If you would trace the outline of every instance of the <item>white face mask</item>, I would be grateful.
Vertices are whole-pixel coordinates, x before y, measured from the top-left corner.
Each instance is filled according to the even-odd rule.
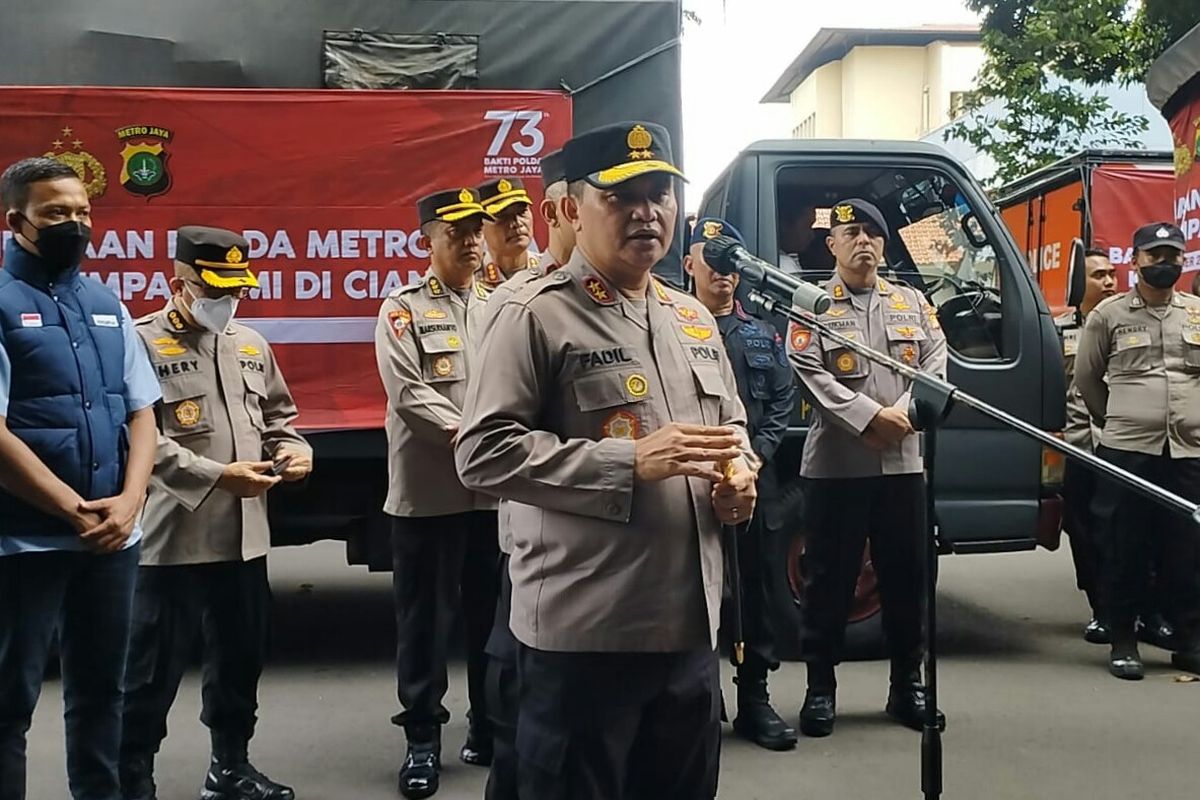
[[[218,335],[224,333],[235,316],[239,299],[231,295],[226,295],[216,299],[196,296],[189,287],[185,287],[192,299],[190,306],[191,315],[200,326]]]

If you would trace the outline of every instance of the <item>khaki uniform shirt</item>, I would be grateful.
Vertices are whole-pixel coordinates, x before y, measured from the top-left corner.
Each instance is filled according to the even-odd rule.
[[[856,478],[922,472],[923,466],[917,437],[910,435],[898,444],[879,452],[868,447],[859,439],[874,417],[886,405],[908,411],[911,381],[860,356],[814,329],[791,323],[787,344],[789,359],[799,378],[801,389],[816,411],[802,451],[801,475],[810,478]],[[864,293],[854,293],[837,274],[825,286],[833,300],[831,308],[819,318],[839,333],[931,374],[946,376],[946,342],[934,311],[918,290],[879,279],[876,287]]]
[[[381,304],[375,335],[376,362],[388,399],[385,425],[388,443],[389,490],[383,511],[401,517],[439,516],[495,507],[494,502],[462,487],[453,460],[452,430],[458,427],[473,355],[470,345],[477,330],[475,322],[486,295],[474,284],[462,297],[429,272],[421,280],[396,290]]]
[[[1082,397],[1074,381],[1074,364],[1082,328],[1078,323],[1076,312],[1070,312],[1054,319],[1061,338],[1067,388],[1065,425],[1062,433],[1066,442],[1086,450],[1093,451],[1098,443],[1100,432],[1098,427],[1094,426]]]
[[[715,645],[723,581],[720,525],[711,506],[712,485],[707,480],[678,477],[656,482],[634,481],[634,441],[672,421],[737,427],[748,463],[755,463],[745,432],[745,415],[714,319],[698,301],[653,281],[645,299],[634,303],[609,285],[578,251],[566,266],[532,283],[504,304],[488,331],[480,356],[484,370],[469,388],[456,459],[466,485],[509,500],[513,541],[510,569],[513,587],[510,627],[517,638],[530,647],[552,651],[676,652]]]
[[[547,250],[532,261],[530,266],[516,273],[485,296],[487,304],[476,307],[481,309],[481,330],[485,330],[495,317],[498,310],[509,298],[514,296],[528,284],[554,270],[559,266]],[[498,509],[499,548],[505,554],[512,554],[511,514],[510,501],[501,500]]]
[[[529,251],[528,261],[525,267],[519,269],[510,276],[506,276],[500,268],[492,261],[486,259],[474,272],[474,282],[482,285],[486,292],[490,293],[507,282],[529,270],[538,270],[542,256]]]
[[[1148,307],[1136,288],[1101,302],[1089,315],[1079,342],[1075,365],[1075,382],[1092,417],[1104,426],[1100,443],[1113,449],[1157,455],[1167,452],[1173,458],[1200,458],[1200,298],[1176,290],[1169,304],[1160,308]]]
[[[145,532],[141,554],[142,565],[177,565],[249,560],[266,555],[270,542],[266,495],[243,499],[215,487],[226,465],[232,462],[274,460],[281,449],[311,457],[312,449],[292,426],[298,412],[267,341],[253,329],[234,322],[221,336],[188,327],[171,300],[164,309],[140,319],[135,325],[158,377],[164,399],[155,409],[159,433],[155,464],[142,524]]]

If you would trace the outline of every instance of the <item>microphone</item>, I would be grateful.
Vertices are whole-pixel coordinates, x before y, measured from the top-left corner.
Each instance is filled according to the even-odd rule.
[[[736,273],[751,287],[789,303],[794,307],[810,313],[821,314],[830,308],[833,300],[826,291],[815,285],[795,278],[751,254],[733,238],[721,235],[708,240],[703,247],[703,260],[716,272],[726,275]]]

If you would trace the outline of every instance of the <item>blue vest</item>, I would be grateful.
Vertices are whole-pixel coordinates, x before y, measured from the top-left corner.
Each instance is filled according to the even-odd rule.
[[[4,263],[0,275],[0,341],[12,366],[6,425],[56,476],[87,500],[118,495],[123,487],[128,441],[124,372],[124,342],[119,301],[106,286],[80,275],[78,267],[61,273],[51,280],[38,259],[10,239],[4,250]],[[0,534],[27,535],[76,535],[66,522],[43,512],[0,488]]]

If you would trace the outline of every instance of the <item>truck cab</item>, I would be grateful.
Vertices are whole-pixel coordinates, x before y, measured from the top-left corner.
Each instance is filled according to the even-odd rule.
[[[1060,430],[1064,420],[1065,379],[1058,336],[1050,313],[1010,233],[979,183],[944,149],[929,143],[838,140],[756,141],[740,153],[706,192],[698,213],[727,219],[743,233],[749,249],[765,260],[798,271],[803,279],[820,282],[831,276],[834,262],[825,245],[830,207],[842,198],[859,197],[878,205],[894,233],[886,247],[884,275],[919,288],[937,310],[948,341],[948,379],[960,388],[1045,430]],[[955,408],[942,429],[933,475],[940,548],[945,552],[978,553],[1030,550],[1040,543],[1056,548],[1060,517],[1061,458],[1036,443],[964,408]],[[803,533],[797,513],[791,513],[789,529],[772,545],[783,567],[773,579],[784,654],[796,640],[803,608]],[[786,501],[800,497],[798,467],[810,407],[800,402],[776,462]],[[860,620],[870,619],[878,609],[867,552],[854,614]],[[798,220],[814,229],[803,251],[795,253],[796,237],[788,232]],[[787,322],[778,318],[772,320],[782,331]]]

